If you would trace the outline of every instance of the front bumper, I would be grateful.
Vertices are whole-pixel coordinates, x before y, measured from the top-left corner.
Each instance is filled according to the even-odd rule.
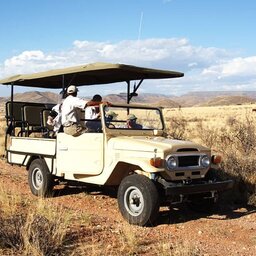
[[[234,183],[233,180],[219,181],[213,182],[215,181],[202,181],[195,183],[186,184],[180,183],[169,182],[161,178],[160,178],[156,181],[162,185],[166,196],[177,195],[184,195],[197,194],[211,192],[219,192],[231,189],[232,188]]]

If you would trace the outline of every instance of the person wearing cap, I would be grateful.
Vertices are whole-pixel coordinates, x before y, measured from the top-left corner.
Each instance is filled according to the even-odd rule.
[[[142,125],[138,124],[137,122],[137,118],[134,114],[130,114],[129,116],[128,114],[127,121],[126,125],[127,123],[127,128],[134,129],[142,129]]]
[[[110,112],[106,113],[105,118],[107,127],[111,128],[115,128],[115,125],[111,123],[112,120],[118,116],[118,114],[117,114],[113,111],[108,111]]]
[[[62,107],[62,117],[61,122],[62,120],[63,129],[65,133],[74,136],[78,136],[85,132],[86,128],[80,124],[80,113],[81,109],[85,109],[88,105],[89,106],[99,105],[99,102],[90,101],[88,102],[78,97],[77,96],[78,88],[74,85],[70,85],[67,89],[67,96],[63,102]]]

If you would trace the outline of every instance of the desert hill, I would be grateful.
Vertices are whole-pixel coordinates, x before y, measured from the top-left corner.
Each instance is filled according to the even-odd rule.
[[[132,98],[131,102],[134,103],[145,104],[149,104],[152,106],[157,106],[174,108],[181,107],[204,106],[234,105],[241,104],[248,104],[256,102],[256,92],[192,92],[179,96],[165,95],[159,94],[141,93],[137,96]],[[14,95],[14,100],[19,101],[37,102],[52,103],[57,103],[59,98],[58,94],[50,92],[46,92],[32,91],[33,92],[18,93]],[[117,94],[113,94],[105,95],[103,97],[104,100],[115,103],[126,103],[126,93],[121,93]],[[0,97],[0,103],[1,105],[10,99],[7,97]],[[85,98],[90,99],[91,95]]]
[[[185,94],[178,97],[171,97],[172,100],[176,102],[183,107],[202,106],[213,106],[222,105],[223,101],[219,98],[220,96],[225,97],[225,105],[234,105],[247,103],[256,101],[256,91],[240,91],[242,92],[228,91],[225,92],[221,91],[208,91],[206,92],[190,92]]]
[[[46,103],[57,103],[58,101],[59,95],[55,93],[49,92],[45,92],[34,91],[30,92],[18,93],[14,94],[14,100],[17,101],[31,102]],[[1,97],[0,100],[0,102],[5,102],[11,99],[9,98],[11,97],[5,97],[7,98]]]
[[[153,106],[170,107],[179,107],[179,104],[170,98],[170,96],[167,96],[159,94],[149,94],[142,93],[144,94],[140,94],[137,96],[132,98],[131,103],[142,104],[149,104]],[[111,102],[120,103],[126,103],[126,93],[122,93],[118,94],[112,94],[104,96],[104,100]]]
[[[256,101],[256,100],[250,97],[246,96],[217,96],[201,104],[197,104],[197,106],[220,106],[235,105],[250,104],[254,104]]]

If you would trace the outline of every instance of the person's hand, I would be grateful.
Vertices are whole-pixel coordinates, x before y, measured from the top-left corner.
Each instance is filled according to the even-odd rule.
[[[53,118],[50,116],[48,116],[47,123],[48,125],[53,126],[54,124]]]

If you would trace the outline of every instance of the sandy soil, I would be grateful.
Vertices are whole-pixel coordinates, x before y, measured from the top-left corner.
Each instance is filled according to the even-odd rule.
[[[60,189],[55,197],[47,199],[57,204],[64,205],[70,211],[80,211],[90,215],[92,219],[91,224],[95,226],[93,239],[87,239],[87,242],[104,241],[105,251],[110,247],[113,255],[118,255],[118,249],[114,250],[115,242],[120,234],[131,233],[134,240],[133,244],[137,239],[136,246],[134,245],[133,252],[125,255],[163,255],[163,247],[166,255],[186,255],[185,248],[193,251],[193,255],[247,255],[249,256],[256,255],[256,209],[248,207],[223,205],[215,213],[210,215],[194,212],[186,207],[168,209],[162,207],[157,225],[153,227],[139,227],[128,225],[119,212],[116,197],[115,191],[107,190],[69,187]],[[4,159],[0,159],[0,186],[6,185],[30,200],[38,200],[30,192],[27,182],[27,173],[25,168],[7,164]],[[172,246],[179,245],[184,254],[171,254]],[[85,230],[76,223],[73,228],[77,229],[81,228],[80,236],[86,236]],[[130,241],[124,241],[124,245],[126,244]],[[98,234],[95,230],[99,230]]]

